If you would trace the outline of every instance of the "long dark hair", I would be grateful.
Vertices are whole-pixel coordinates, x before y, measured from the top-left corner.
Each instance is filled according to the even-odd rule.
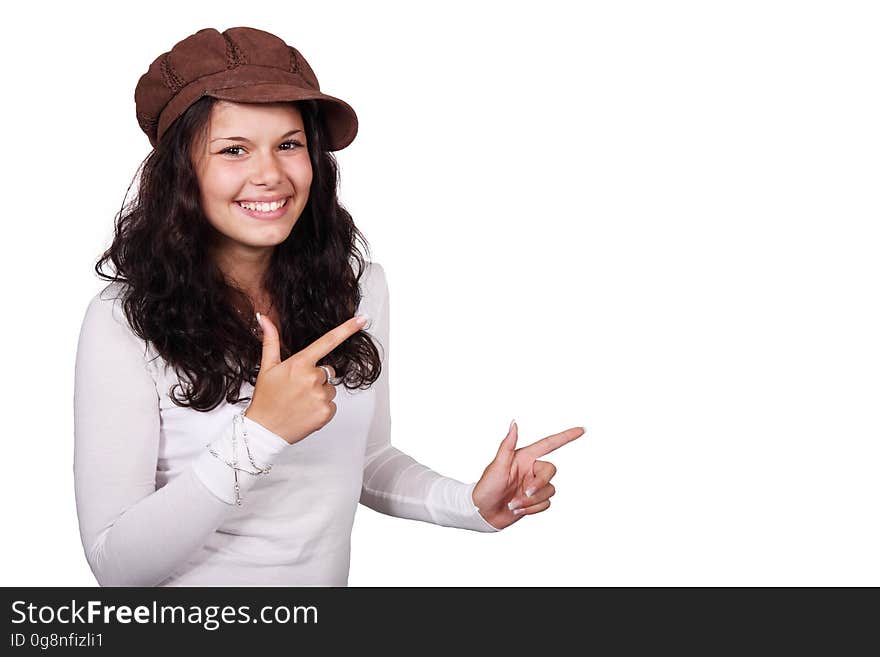
[[[139,167],[141,174],[136,199],[124,203],[116,216],[113,242],[94,267],[100,279],[124,283],[123,310],[134,333],[153,344],[157,352],[188,385],[175,384],[169,394],[175,404],[201,411],[213,410],[225,399],[230,403],[251,400],[238,394],[244,379],[254,386],[261,358],[261,342],[243,317],[254,318],[255,311],[247,294],[225,278],[207,250],[215,231],[202,211],[198,181],[191,157],[196,138],[206,135],[215,99],[206,96],[197,101],[174,123]],[[366,262],[356,247],[356,238],[370,254],[367,242],[337,198],[339,168],[332,152],[325,149],[326,133],[316,101],[299,101],[313,175],[308,202],[287,239],[274,248],[264,283],[281,320],[282,360],[354,315],[361,299],[359,284]],[[372,338],[363,330],[350,337],[317,364],[331,365],[344,385],[350,389],[370,386],[379,377],[382,362]],[[111,260],[116,275],[105,274],[101,269]],[[182,397],[178,397],[177,388],[184,388]]]

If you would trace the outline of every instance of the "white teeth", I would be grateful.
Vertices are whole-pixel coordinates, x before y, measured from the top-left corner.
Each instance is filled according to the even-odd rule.
[[[258,203],[238,202],[239,205],[246,209],[254,211],[265,212],[269,212],[274,211],[286,204],[287,199],[283,199],[282,201],[269,203],[257,202]]]

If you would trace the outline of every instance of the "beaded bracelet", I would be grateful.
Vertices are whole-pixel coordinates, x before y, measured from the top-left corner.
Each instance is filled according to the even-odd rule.
[[[271,464],[264,467],[257,466],[252,455],[247,438],[247,432],[244,423],[243,411],[234,416],[233,421],[232,446],[232,462],[225,460],[211,447],[210,443],[206,445],[211,454],[233,469],[234,475],[234,483],[235,503],[241,507],[240,487],[238,476],[238,472],[242,471],[255,476],[259,475],[268,474],[271,470]],[[245,445],[248,457],[255,470],[253,471],[238,467],[237,453],[236,448],[236,424],[241,424],[243,435],[243,441]]]

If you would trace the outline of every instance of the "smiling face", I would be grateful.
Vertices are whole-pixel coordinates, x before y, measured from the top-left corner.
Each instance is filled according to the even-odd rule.
[[[306,205],[312,180],[312,173],[302,115],[297,107],[289,103],[249,104],[218,101],[213,106],[206,139],[198,139],[193,146],[193,161],[199,184],[202,208],[210,224],[216,229],[217,239],[211,248],[219,259],[228,262],[254,263],[267,262],[275,245],[279,244],[287,238]],[[283,202],[284,206],[271,212],[272,206],[262,205],[271,201]],[[248,202],[258,203],[247,208]]]

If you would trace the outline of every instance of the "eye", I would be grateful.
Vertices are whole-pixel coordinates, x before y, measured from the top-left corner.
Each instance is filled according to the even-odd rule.
[[[281,149],[287,151],[292,151],[303,147],[302,143],[296,140],[290,140],[282,143],[280,146],[291,145],[291,148],[287,148]],[[224,149],[219,152],[221,154],[228,154],[234,156],[239,154],[231,152],[239,149],[243,150],[245,148],[242,146],[231,146]]]

